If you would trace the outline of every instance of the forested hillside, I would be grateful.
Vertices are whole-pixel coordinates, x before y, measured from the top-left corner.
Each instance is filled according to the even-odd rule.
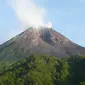
[[[4,66],[0,72],[0,85],[85,85],[85,59],[84,57],[74,56],[70,58],[66,59],[59,59],[55,57],[49,56],[42,56],[32,55],[29,57],[27,57],[19,61],[14,64],[8,66],[8,67],[4,65]]]

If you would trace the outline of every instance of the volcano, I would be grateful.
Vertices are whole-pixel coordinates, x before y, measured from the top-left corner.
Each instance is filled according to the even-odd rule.
[[[85,56],[85,48],[80,46],[81,45],[78,45],[73,42],[61,34],[52,29],[47,28],[43,27],[39,28],[30,28],[20,34],[16,36],[10,40],[6,42],[0,46],[0,61],[4,61],[8,60],[9,61],[16,61],[23,58],[33,54],[44,55],[55,56],[59,58],[63,58],[72,56],[73,55]]]

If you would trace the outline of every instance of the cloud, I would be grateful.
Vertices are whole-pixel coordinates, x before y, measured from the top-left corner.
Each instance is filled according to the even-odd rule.
[[[45,24],[45,9],[43,8],[38,7],[36,3],[35,4],[35,0],[8,0],[9,5],[12,7],[16,14],[16,15],[21,22],[26,26],[32,26],[33,27],[37,25],[38,26],[44,26]]]

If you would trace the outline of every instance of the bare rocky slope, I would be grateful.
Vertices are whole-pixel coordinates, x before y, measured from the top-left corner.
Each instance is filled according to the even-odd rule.
[[[6,61],[4,60],[12,61],[16,61],[20,59],[28,56],[32,54],[45,55],[55,56],[60,58],[69,57],[73,55],[85,56],[85,48],[78,45],[74,43],[59,33],[52,29],[46,28],[42,28],[42,27],[38,29],[37,28],[33,29],[34,28],[30,28],[18,35],[5,43],[0,46],[0,61]]]

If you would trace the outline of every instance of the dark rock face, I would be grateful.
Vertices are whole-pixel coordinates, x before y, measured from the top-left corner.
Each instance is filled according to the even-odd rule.
[[[68,57],[72,55],[79,55],[84,56],[85,54],[85,48],[82,47],[74,43],[59,33],[52,29],[44,28],[36,29],[30,28],[28,29],[22,33],[12,39],[5,43],[0,46],[0,60],[15,60],[15,61],[31,54],[40,54],[54,56],[62,58],[61,57],[65,58],[63,57]]]

